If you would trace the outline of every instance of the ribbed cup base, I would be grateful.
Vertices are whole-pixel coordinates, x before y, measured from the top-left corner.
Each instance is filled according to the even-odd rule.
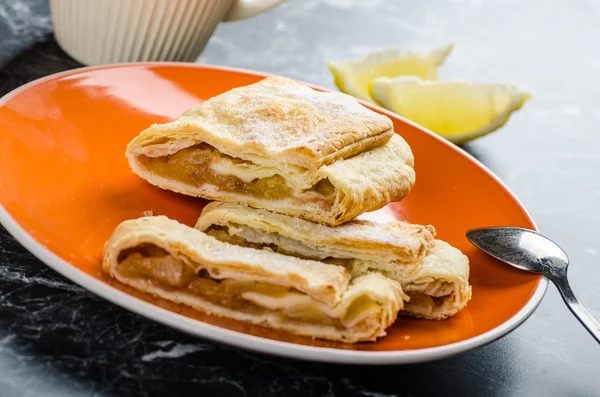
[[[56,40],[67,53],[81,63],[88,65],[144,61],[194,61],[200,54],[220,21],[224,18],[232,4],[232,0],[50,0],[51,11]]]

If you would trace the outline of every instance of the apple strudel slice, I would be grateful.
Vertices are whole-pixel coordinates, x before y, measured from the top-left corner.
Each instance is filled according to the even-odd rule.
[[[379,274],[371,274],[351,280],[348,271],[343,267],[225,243],[194,229],[162,216],[125,221],[117,227],[105,247],[103,269],[122,283],[144,292],[206,312],[306,336],[344,342],[372,341],[385,334],[385,329],[394,322],[406,296],[398,283]]]
[[[252,85],[236,88],[212,98],[189,110],[172,122],[152,125],[131,141],[126,152],[132,170],[150,183],[165,189],[189,195],[227,202],[237,202],[330,225],[340,224],[365,212],[375,210],[392,201],[399,201],[409,192],[415,181],[412,152],[404,139],[395,133],[390,119],[366,108],[353,98],[341,93],[318,91],[283,77],[270,77]]]
[[[361,220],[355,220],[336,227],[327,226],[288,216],[237,204],[212,202],[206,206],[195,227],[220,240],[234,244],[273,251],[302,258],[322,261],[346,267],[354,278],[378,272],[400,283],[404,291],[410,298],[403,310],[403,314],[430,319],[443,319],[453,315],[465,307],[471,295],[468,258],[457,249],[442,241],[435,239],[434,227],[409,224],[401,221],[382,224]]]

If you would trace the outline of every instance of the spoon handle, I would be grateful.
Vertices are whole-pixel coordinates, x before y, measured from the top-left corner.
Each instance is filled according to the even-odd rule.
[[[566,276],[551,279],[558,289],[567,305],[571,311],[584,326],[595,339],[600,343],[600,324],[581,304],[577,299],[574,294],[566,277]]]

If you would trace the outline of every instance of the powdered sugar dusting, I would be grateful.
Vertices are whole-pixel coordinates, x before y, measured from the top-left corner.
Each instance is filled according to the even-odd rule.
[[[385,251],[380,252],[382,257],[391,256],[394,260],[399,258],[416,257],[428,251],[433,245],[435,233],[433,227],[417,225],[398,221],[386,223],[380,223],[364,220],[354,220],[335,227],[315,223],[303,219],[259,209],[250,208],[243,205],[232,203],[222,203],[201,216],[214,224],[229,226],[239,224],[253,228],[257,234],[271,233],[275,230],[284,237],[301,238],[300,243],[319,246],[325,244],[350,247],[364,245],[385,247]],[[206,221],[203,226],[208,227]]]
[[[258,83],[235,89],[210,99],[185,113],[182,117],[187,122],[198,126],[197,131],[199,139],[215,145],[218,149],[243,158],[247,154],[263,155],[267,157],[292,149],[305,148],[304,153],[309,152],[309,156],[313,161],[333,153],[347,146],[371,136],[375,136],[392,128],[391,119],[363,107],[357,100],[345,94],[320,92],[304,85],[282,77],[269,77]]]

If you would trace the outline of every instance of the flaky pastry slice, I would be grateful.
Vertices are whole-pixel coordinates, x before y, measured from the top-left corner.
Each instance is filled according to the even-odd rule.
[[[443,319],[453,315],[465,307],[471,295],[468,258],[457,249],[442,241],[434,239],[434,227],[417,225],[398,221],[384,224],[361,220],[355,220],[336,227],[332,227],[288,216],[237,204],[212,202],[206,206],[195,227],[220,240],[239,245],[273,251],[302,258],[317,260],[346,267],[354,278],[377,272],[399,282],[410,299],[402,310],[404,314],[430,319]]]
[[[144,292],[209,313],[311,337],[351,343],[361,341],[371,341],[386,334],[385,329],[394,322],[406,296],[398,283],[379,274],[371,274],[350,280],[350,275],[344,267],[229,244],[165,217],[158,216],[125,221],[118,226],[105,246],[103,269],[122,283]]]
[[[402,313],[415,317],[437,320],[445,319],[456,314],[466,306],[472,295],[472,291],[469,281],[469,260],[460,250],[441,240],[435,240],[435,244],[419,264],[418,271],[408,276],[396,279],[405,288],[406,294],[410,297],[410,301],[406,302]]]
[[[172,122],[152,125],[131,141],[126,152],[132,170],[147,181],[159,187],[188,195],[228,202],[235,202],[336,226],[367,211],[378,209],[391,201],[399,201],[409,192],[415,181],[412,152],[404,139],[395,133],[390,119],[366,108],[353,98],[341,93],[316,91],[307,86],[282,77],[269,77],[257,83],[234,89],[212,98],[189,110]]]

